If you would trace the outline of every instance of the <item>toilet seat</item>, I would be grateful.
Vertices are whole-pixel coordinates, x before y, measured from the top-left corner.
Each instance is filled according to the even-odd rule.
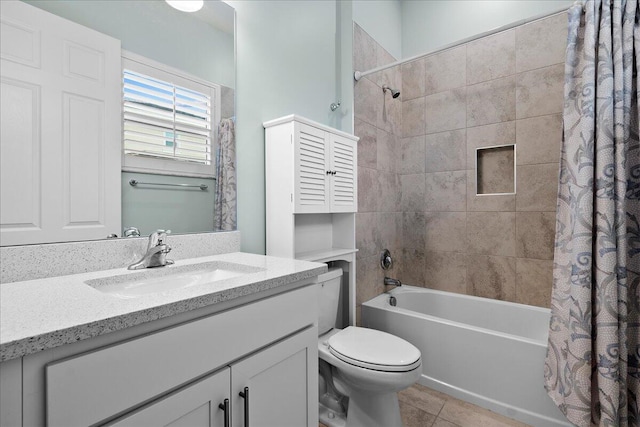
[[[421,352],[410,343],[396,336],[380,331],[366,328],[350,326],[330,337],[327,343],[331,354],[337,358],[349,364],[368,369],[387,372],[405,372],[413,370],[421,365]]]

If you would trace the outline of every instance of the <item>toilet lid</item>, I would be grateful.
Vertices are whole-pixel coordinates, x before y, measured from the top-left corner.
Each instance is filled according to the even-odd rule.
[[[366,328],[350,326],[328,339],[329,351],[336,357],[347,363],[374,370],[392,372],[405,372],[417,368],[421,363],[421,353],[416,347],[403,339],[385,332]]]

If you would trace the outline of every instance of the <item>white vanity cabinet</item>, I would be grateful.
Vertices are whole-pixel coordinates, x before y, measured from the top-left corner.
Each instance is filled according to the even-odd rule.
[[[117,427],[161,426],[216,427],[273,426],[292,427],[310,425],[310,408],[308,404],[308,373],[317,369],[317,357],[312,343],[316,342],[315,328],[308,329],[269,347],[201,380],[187,386],[107,425]]]
[[[264,123],[266,135],[266,152],[267,200],[277,192],[279,202],[292,203],[293,213],[337,213],[357,211],[357,137],[294,115]]]
[[[29,355],[22,358],[23,369],[22,426],[76,426],[99,425],[128,426],[160,425],[181,426],[316,426],[318,417],[317,362],[317,292],[312,279],[306,279],[282,292],[240,305],[214,308],[214,313],[183,314],[196,317],[188,320],[167,318],[118,332]],[[225,424],[225,411],[219,407],[228,398],[228,413],[230,424]],[[250,418],[250,424],[245,423],[245,408]]]

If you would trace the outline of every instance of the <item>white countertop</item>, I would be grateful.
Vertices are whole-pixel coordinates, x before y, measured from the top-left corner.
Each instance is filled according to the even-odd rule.
[[[327,265],[303,261],[236,252],[232,253],[177,261],[174,265],[160,268],[131,271],[124,268],[4,284],[0,285],[0,362],[47,349],[112,332],[155,320],[255,294],[257,299],[260,293],[319,275],[327,271]],[[124,299],[99,291],[88,285],[84,281],[114,276],[145,273],[162,277],[177,267],[213,261],[229,262],[261,268],[262,271],[201,285]]]

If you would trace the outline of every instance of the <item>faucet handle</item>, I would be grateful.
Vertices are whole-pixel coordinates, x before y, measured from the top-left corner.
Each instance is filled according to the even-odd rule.
[[[167,238],[167,234],[171,234],[171,230],[167,230],[159,229],[154,233],[156,236],[157,245],[163,244],[166,238]]]

